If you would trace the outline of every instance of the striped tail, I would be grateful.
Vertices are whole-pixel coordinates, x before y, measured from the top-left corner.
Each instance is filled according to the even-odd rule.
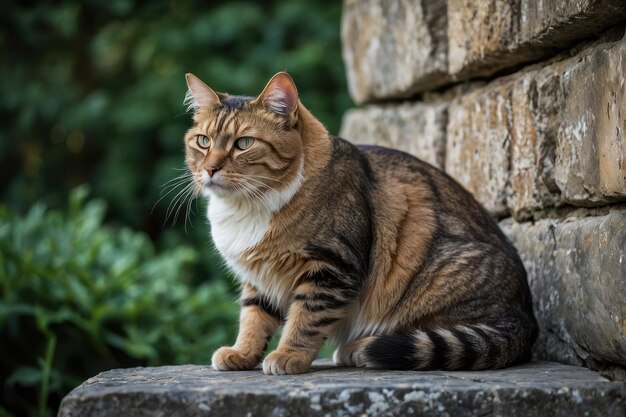
[[[498,326],[489,326],[484,324],[468,325],[455,325],[423,330],[416,330],[410,333],[374,336],[367,337],[356,343],[357,348],[351,355],[353,364],[359,366],[393,369],[440,370],[473,370],[502,368],[530,360],[532,343],[535,337],[536,330],[530,326],[524,328],[518,321],[514,327],[501,322]]]

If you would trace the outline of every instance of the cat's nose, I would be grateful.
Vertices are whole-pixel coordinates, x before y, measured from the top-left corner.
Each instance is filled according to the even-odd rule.
[[[204,167],[210,177],[211,177],[222,167],[218,167],[213,165],[209,165]]]

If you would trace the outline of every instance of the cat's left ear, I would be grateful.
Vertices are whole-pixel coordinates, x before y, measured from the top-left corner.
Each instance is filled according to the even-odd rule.
[[[259,100],[271,111],[279,115],[289,117],[290,125],[294,126],[297,120],[298,106],[298,93],[294,82],[290,75],[285,72],[279,72],[272,77],[262,92],[259,96]]]
[[[218,94],[197,77],[190,73],[185,74],[188,90],[183,104],[189,105],[188,110],[192,110],[196,111],[201,108],[211,108],[220,105],[220,99]]]

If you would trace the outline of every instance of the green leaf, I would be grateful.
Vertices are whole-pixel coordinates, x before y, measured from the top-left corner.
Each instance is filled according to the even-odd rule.
[[[11,375],[7,378],[6,383],[9,386],[19,386],[30,387],[39,385],[42,378],[42,374],[41,369],[27,366],[21,366],[11,373]]]

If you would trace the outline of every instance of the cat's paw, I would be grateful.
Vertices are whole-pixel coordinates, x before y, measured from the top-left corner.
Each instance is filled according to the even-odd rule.
[[[311,368],[312,359],[307,354],[300,352],[286,352],[274,351],[267,356],[263,362],[263,372],[267,375],[274,375],[297,374],[305,373]]]
[[[217,370],[224,371],[251,370],[258,364],[260,358],[244,354],[238,350],[231,347],[222,347],[213,353],[212,360],[212,367]]]

